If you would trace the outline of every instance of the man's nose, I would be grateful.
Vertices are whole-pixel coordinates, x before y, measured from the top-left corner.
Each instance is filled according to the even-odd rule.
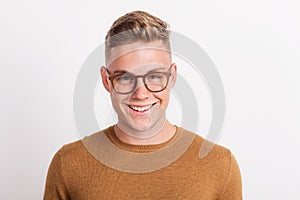
[[[144,99],[148,97],[149,93],[149,92],[144,83],[142,79],[143,78],[138,78],[137,80],[137,84],[132,96],[133,98]]]

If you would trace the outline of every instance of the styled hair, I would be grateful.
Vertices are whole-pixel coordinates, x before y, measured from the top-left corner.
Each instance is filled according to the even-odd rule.
[[[160,19],[146,12],[142,11],[134,11],[129,13],[128,13],[123,16],[119,17],[112,25],[107,34],[105,38],[105,56],[107,60],[110,55],[110,52],[113,47],[122,46],[120,45],[130,44],[138,41],[149,42],[158,41],[162,41],[164,47],[168,50],[170,50],[170,40],[169,42],[170,33],[168,24]]]

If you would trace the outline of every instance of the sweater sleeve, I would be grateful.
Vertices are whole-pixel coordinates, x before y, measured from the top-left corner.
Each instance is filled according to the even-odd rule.
[[[227,181],[224,188],[220,198],[219,200],[242,200],[242,184],[240,170],[237,162],[233,155],[231,153],[230,160],[230,167],[228,175]]]
[[[48,171],[44,193],[44,200],[70,200],[64,180],[62,169],[62,159],[61,150],[54,155],[54,156],[50,164]]]

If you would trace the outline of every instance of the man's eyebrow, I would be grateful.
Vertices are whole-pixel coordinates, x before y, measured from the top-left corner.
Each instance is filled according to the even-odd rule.
[[[148,72],[156,71],[161,70],[166,70],[168,68],[164,67],[159,67],[161,68],[156,68],[149,71]]]
[[[123,74],[129,72],[125,70],[117,70],[112,73],[113,74]]]
[[[147,71],[146,73],[156,72],[157,71],[162,70],[166,71],[166,67],[159,67],[161,68],[157,68]],[[125,70],[116,70],[111,74],[118,74],[131,73]]]

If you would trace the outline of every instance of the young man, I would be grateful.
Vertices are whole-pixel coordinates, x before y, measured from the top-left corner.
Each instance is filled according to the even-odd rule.
[[[172,62],[170,48],[168,27],[165,22],[145,12],[136,11],[124,15],[114,22],[106,37],[106,67],[101,68],[102,81],[105,88],[110,94],[112,105],[118,116],[117,124],[83,139],[64,146],[56,153],[49,168],[44,196],[44,200],[63,200],[70,199],[74,200],[105,199],[195,199],[208,200],[212,199],[237,200],[242,199],[241,178],[237,162],[229,150],[216,144],[206,157],[202,158],[198,156],[199,150],[204,141],[203,138],[180,127],[172,125],[166,118],[166,110],[169,102],[170,92],[176,81],[176,64]]]

